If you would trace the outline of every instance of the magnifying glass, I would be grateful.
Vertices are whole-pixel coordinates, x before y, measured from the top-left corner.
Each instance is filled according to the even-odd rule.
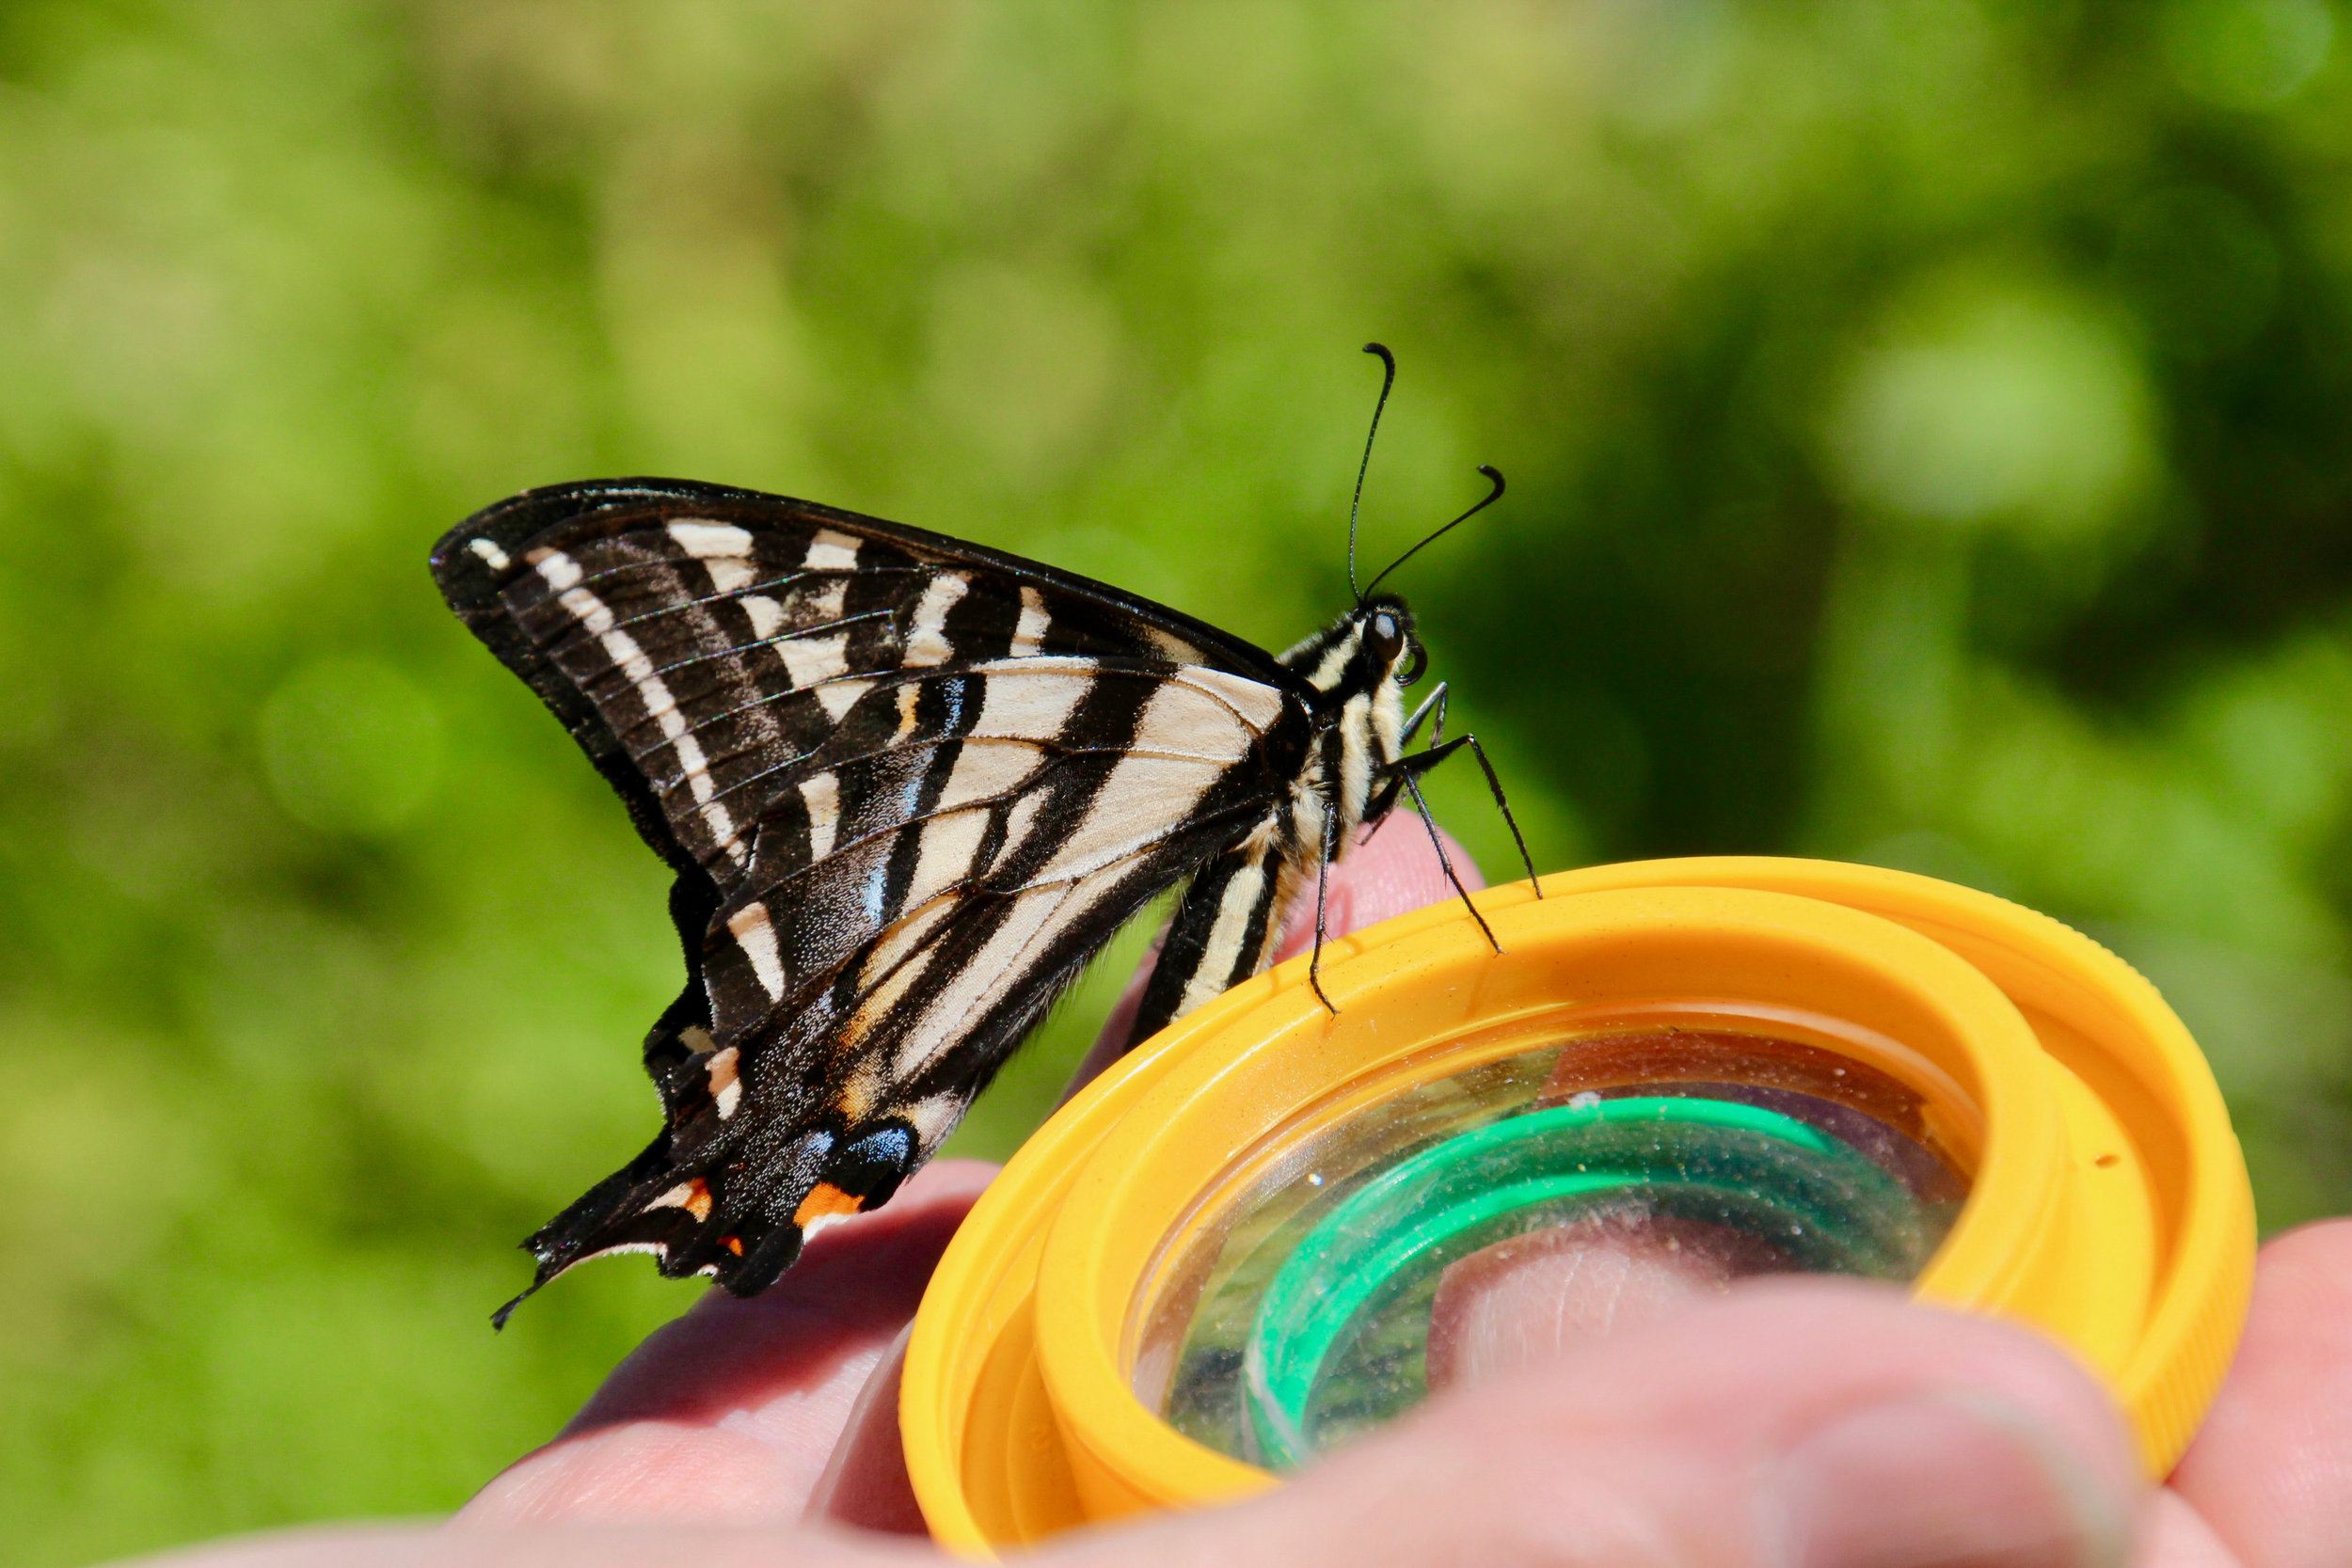
[[[1499,955],[1456,907],[1435,906],[1327,946],[1321,977],[1338,1016],[1319,1006],[1295,960],[1185,1017],[1088,1087],[1024,1147],[974,1210],[934,1275],[912,1335],[900,1402],[910,1476],[936,1540],[979,1557],[1090,1521],[1240,1497],[1454,1384],[1498,1374],[1534,1325],[1566,1336],[1607,1315],[1767,1273],[1839,1274],[1904,1283],[1921,1299],[2026,1320],[2064,1341],[2117,1392],[2153,1473],[2169,1468],[2211,1401],[2243,1323],[2255,1237],[2247,1173],[2210,1073],[2181,1023],[2141,977],[2080,933],[1987,895],[1899,872],[1804,860],[1713,859],[1599,867],[1479,895]]]
[[[1821,1273],[1910,1281],[1949,1228],[1966,1191],[1966,1176],[1921,1126],[1918,1101],[1887,1076],[1823,1049],[1768,1035],[1688,1019],[1605,1029],[1481,1065],[1391,1085],[1375,1116],[1289,1132],[1278,1168],[1170,1262],[1143,1324],[1131,1383],[1177,1429],[1227,1453],[1282,1470],[1408,1409],[1427,1393],[1495,1374],[1586,1329],[1607,1329],[1660,1302],[1758,1273]]]

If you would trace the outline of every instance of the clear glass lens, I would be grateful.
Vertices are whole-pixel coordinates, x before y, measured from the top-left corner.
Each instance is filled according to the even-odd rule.
[[[1177,1228],[1140,1291],[1129,1342],[1136,1391],[1177,1429],[1227,1454],[1280,1469],[1406,1412],[1435,1389],[1490,1377],[1756,1273],[1827,1273],[1907,1281],[1941,1242],[1966,1193],[1973,1115],[1952,1087],[1894,1043],[1819,1019],[1761,1021],[1695,1006],[1552,1033],[1539,1044],[1449,1048],[1403,1063],[1307,1107],[1235,1161]],[[1928,1095],[1871,1061],[1907,1067],[1940,1091]]]

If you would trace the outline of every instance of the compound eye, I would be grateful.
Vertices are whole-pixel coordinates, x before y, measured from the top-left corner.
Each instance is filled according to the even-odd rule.
[[[1410,687],[1421,678],[1425,670],[1426,660],[1426,650],[1421,644],[1415,643],[1411,649],[1409,660],[1405,670],[1398,674],[1397,679],[1399,687]]]

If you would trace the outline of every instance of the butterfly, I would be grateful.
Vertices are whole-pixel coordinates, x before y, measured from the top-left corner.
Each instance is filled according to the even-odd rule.
[[[576,1263],[604,1253],[651,1251],[664,1275],[709,1275],[739,1296],[771,1285],[822,1227],[879,1206],[940,1146],[999,1067],[1117,929],[1163,893],[1187,880],[1139,1007],[1130,1044],[1263,968],[1311,881],[1321,922],[1322,873],[1434,765],[1469,744],[1502,802],[1500,784],[1472,735],[1443,740],[1443,683],[1408,717],[1401,697],[1426,663],[1407,605],[1372,581],[1338,619],[1279,656],[1184,614],[1086,578],[946,536],[798,499],[703,483],[631,478],[536,488],[483,510],[443,536],[430,557],[437,586],[465,625],[543,699],[621,797],[638,832],[675,873],[668,906],[685,954],[686,982],[644,1041],[664,1123],[649,1147],[526,1240],[535,1277],[492,1322]],[[1396,562],[1501,497],[1502,476],[1487,467],[1490,493]],[[1374,433],[1395,374],[1393,357],[1375,343],[1386,369]],[[1434,711],[1430,746],[1406,750]]]

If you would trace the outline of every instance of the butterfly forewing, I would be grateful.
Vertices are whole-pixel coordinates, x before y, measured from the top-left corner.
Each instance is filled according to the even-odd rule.
[[[756,1290],[791,1260],[805,1228],[879,1200],[942,1139],[1005,1056],[1120,922],[1260,823],[1293,786],[1311,747],[1305,684],[1261,651],[1162,608],[1029,562],[828,508],[710,487],[629,482],[537,491],[478,515],[445,537],[433,559],[444,593],[471,627],[546,699],[623,794],[645,837],[681,874],[672,906],[689,952],[690,984],[646,1042],[669,1123],[651,1148],[532,1239],[543,1281],[584,1256],[633,1245],[657,1251],[665,1273],[712,1272],[736,1290]]]

